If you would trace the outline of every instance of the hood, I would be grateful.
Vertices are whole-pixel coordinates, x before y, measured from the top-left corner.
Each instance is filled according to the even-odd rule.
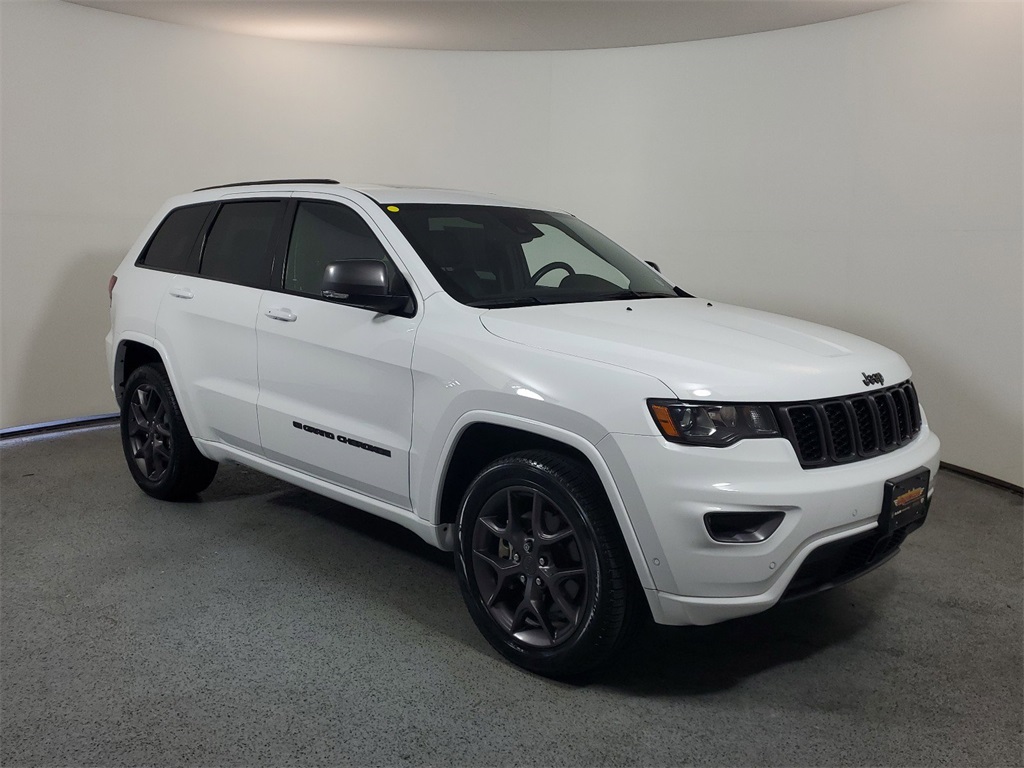
[[[911,376],[903,357],[884,347],[848,333],[789,317],[696,299],[668,298],[529,306],[485,311],[480,318],[485,329],[500,338],[527,346],[631,369],[660,379],[682,400],[777,402],[820,399],[878,389],[880,384],[864,385],[865,374],[881,373],[885,385],[897,384]]]

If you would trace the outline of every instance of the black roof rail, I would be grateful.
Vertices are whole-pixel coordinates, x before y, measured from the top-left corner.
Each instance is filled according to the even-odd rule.
[[[333,179],[270,179],[268,180],[262,180],[239,182],[205,187],[194,190],[195,192],[216,189],[234,187],[256,185],[287,184],[331,184],[336,185],[341,182]]]

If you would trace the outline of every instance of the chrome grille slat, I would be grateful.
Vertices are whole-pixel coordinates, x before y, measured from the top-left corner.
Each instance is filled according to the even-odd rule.
[[[817,401],[780,404],[773,407],[784,437],[792,444],[803,467],[809,469],[862,460],[894,450],[914,439],[921,429],[920,407],[913,383],[909,381],[869,393]]]

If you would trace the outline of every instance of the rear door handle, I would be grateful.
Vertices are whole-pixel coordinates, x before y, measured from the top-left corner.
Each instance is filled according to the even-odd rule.
[[[171,296],[183,299],[190,299],[194,298],[194,294],[190,289],[182,287],[172,287],[169,292]]]
[[[267,316],[273,319],[285,322],[292,322],[296,321],[297,317],[289,308],[273,308],[266,311]]]

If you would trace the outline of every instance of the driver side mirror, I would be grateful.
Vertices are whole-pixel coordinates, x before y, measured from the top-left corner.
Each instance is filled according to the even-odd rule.
[[[321,296],[328,300],[375,311],[379,313],[394,314],[408,307],[412,298],[406,293],[398,295],[390,293],[387,265],[382,261],[370,259],[354,259],[329,263],[325,269],[321,287]]]

